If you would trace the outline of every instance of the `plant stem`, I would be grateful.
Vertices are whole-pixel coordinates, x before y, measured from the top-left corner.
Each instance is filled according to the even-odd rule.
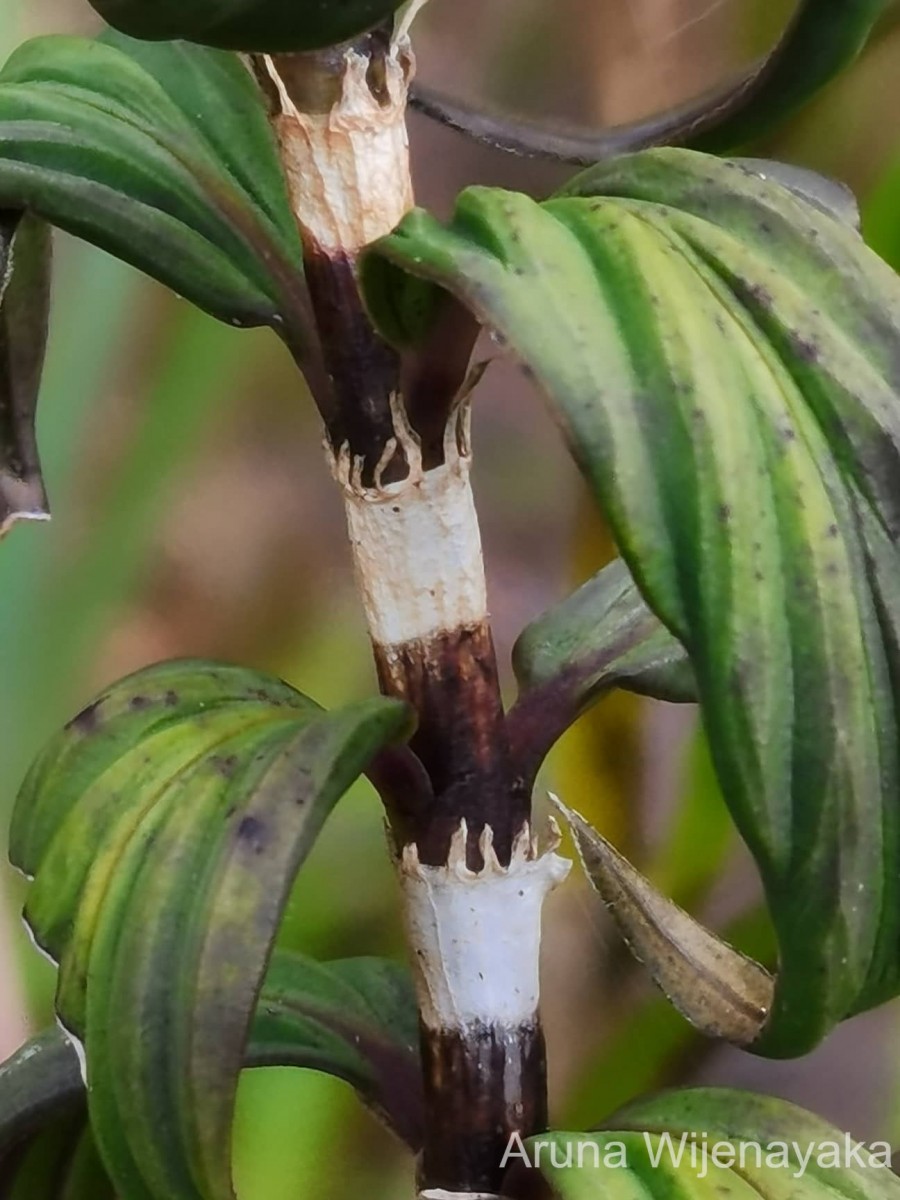
[[[400,356],[377,335],[362,307],[355,278],[359,251],[395,226],[413,203],[405,119],[407,81],[412,69],[410,53],[394,49],[384,34],[377,31],[355,42],[320,53],[253,56],[250,63],[267,97],[304,249],[304,272],[317,325],[324,364],[331,383],[331,396],[317,396],[333,451],[346,446],[354,460],[363,461],[363,478],[369,483],[393,435],[393,419],[389,398],[400,393]],[[402,459],[387,466],[395,474],[404,474]]]
[[[366,245],[390,231],[413,204],[404,114],[412,63],[407,43],[395,46],[382,34],[371,34],[351,45],[321,54],[256,58],[253,66],[267,93],[304,246],[307,279],[333,395],[323,409],[333,473],[343,490],[358,585],[367,617],[381,689],[412,704],[419,717],[411,747],[431,782],[427,797],[392,794],[388,809],[420,1002],[426,1101],[426,1139],[420,1173],[422,1196],[496,1196],[500,1188],[502,1154],[513,1131],[525,1136],[546,1127],[545,1052],[537,1009],[540,911],[544,895],[568,867],[552,853],[539,858],[529,830],[530,796],[515,784],[490,627],[479,529],[469,479],[471,461],[468,400],[456,395],[457,371],[420,369],[413,410],[422,420],[415,430],[404,401],[401,357],[378,337],[362,305],[356,282],[357,259]],[[422,397],[421,380],[441,381],[434,395]],[[460,324],[465,359],[471,344],[470,328]],[[443,435],[435,436],[435,414],[441,414]],[[460,952],[447,960],[451,942]]]

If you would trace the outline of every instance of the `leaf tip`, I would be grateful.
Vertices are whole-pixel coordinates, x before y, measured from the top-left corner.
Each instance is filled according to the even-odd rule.
[[[747,1047],[757,1041],[770,1014],[775,981],[762,966],[732,948],[673,902],[658,892],[645,877],[579,814],[569,809],[552,792],[549,797],[568,824],[588,877],[604,901],[634,957],[646,965],[654,981],[680,1013],[703,1034]]]

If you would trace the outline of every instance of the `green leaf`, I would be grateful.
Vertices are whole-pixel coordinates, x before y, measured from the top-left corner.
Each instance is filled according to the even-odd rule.
[[[34,425],[36,406],[46,343],[50,288],[50,242],[47,228],[32,217],[10,212],[0,213],[0,537],[19,519],[45,519],[48,515],[47,500],[40,468]]]
[[[82,1116],[84,1108],[84,1086],[75,1048],[62,1030],[52,1029],[28,1042],[8,1060],[0,1064],[0,1170],[0,1180],[4,1179],[6,1162],[12,1151],[24,1141],[40,1132],[50,1116],[57,1120],[70,1120]]]
[[[277,951],[270,965],[255,1016],[247,1053],[248,1065],[291,1065],[315,1069],[343,1079],[354,1087],[364,1100],[415,1152],[420,1149],[423,1137],[424,1105],[419,1058],[418,1010],[409,971],[389,961],[375,958],[357,958],[320,964],[300,955]]]
[[[313,1069],[339,1077],[353,1086],[362,1097],[413,1150],[419,1150],[422,1134],[422,1101],[418,1051],[417,1007],[408,971],[384,959],[353,959],[321,964],[299,955],[276,951],[269,966],[248,1040],[245,1066],[284,1066]],[[0,1196],[31,1200],[103,1200],[114,1195],[87,1123],[87,1098],[76,1046],[65,1032],[55,1028],[33,1039],[0,1068]]]
[[[526,777],[533,778],[544,756],[562,733],[589,707],[614,687],[674,702],[696,701],[696,686],[685,650],[647,607],[623,561],[615,560],[582,586],[572,596],[531,623],[518,638],[512,654],[520,695],[508,718],[512,742],[531,763]]]
[[[61,965],[56,1007],[65,1026],[85,1042],[90,1090],[91,1123],[117,1189],[132,1198],[232,1198],[229,1132],[249,1024],[292,882],[332,807],[380,748],[409,732],[407,706],[381,697],[329,714],[281,681],[240,668],[188,661],[159,664],[118,683],[74,719],[40,756],[22,787],[13,818],[10,858],[34,878],[25,913],[36,940]]]
[[[726,1089],[711,1088],[669,1092],[631,1104],[611,1117],[600,1134],[556,1132],[527,1140],[504,1183],[503,1195],[566,1200],[627,1200],[645,1196],[650,1200],[704,1200],[716,1196],[739,1200],[788,1200],[895,1200],[900,1194],[900,1181],[891,1171],[886,1143],[873,1143],[869,1149],[819,1118],[784,1100]]]
[[[62,1031],[55,1029],[34,1038],[0,1066],[0,1195],[9,1200],[113,1200],[114,1192],[99,1161],[88,1127],[83,1083],[76,1049]]]
[[[0,205],[34,212],[45,220],[95,244],[153,276],[216,317],[236,325],[275,327],[294,348],[302,347],[308,322],[299,240],[262,100],[248,72],[236,56],[188,45],[144,46],[118,34],[100,41],[56,35],[32,40],[16,50],[0,74]]]
[[[859,206],[855,196],[848,186],[837,180],[826,177],[811,169],[767,159],[750,157],[739,157],[731,160],[762,178],[774,180],[827,215],[831,215],[854,229],[859,230],[861,221]]]
[[[779,124],[811,100],[825,85],[854,61],[866,43],[876,23],[889,6],[892,0],[800,0],[788,31],[770,58],[763,65],[755,84],[747,90],[747,100],[730,108],[724,120],[689,140],[691,146],[698,150],[718,152],[731,150]]]
[[[900,492],[900,282],[843,222],[754,171],[689,151],[656,150],[600,164],[545,204],[496,189],[464,191],[448,229],[418,210],[373,251],[392,268],[430,279],[465,303],[535,373],[613,529],[620,551],[648,606],[689,653],[722,792],[758,865],[779,940],[780,962],[774,1008],[755,1050],[777,1056],[806,1052],[839,1020],[900,992],[900,826],[897,815],[897,698],[900,691]]]
[[[262,52],[308,51],[343,42],[381,23],[403,4],[403,0],[90,0],[91,4],[106,21],[133,37],[152,40],[185,40],[225,49]]]

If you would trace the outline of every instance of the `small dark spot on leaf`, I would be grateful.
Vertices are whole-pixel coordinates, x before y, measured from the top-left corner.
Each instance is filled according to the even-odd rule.
[[[210,761],[215,770],[225,778],[228,779],[232,778],[238,765],[238,760],[236,755],[231,755],[227,756],[213,756]]]
[[[100,701],[98,700],[88,705],[69,722],[66,728],[85,733],[94,732],[101,724],[100,711]]]
[[[132,697],[129,703],[129,707],[135,711],[140,711],[149,706],[150,702],[149,697],[139,694]]]
[[[827,532],[829,538],[837,538],[839,535],[839,527],[835,524],[831,524],[828,528]]]
[[[792,337],[792,347],[796,355],[802,362],[809,363],[815,363],[819,360],[820,354],[819,346],[814,342],[803,338],[799,336]]]
[[[237,831],[238,839],[251,845],[254,853],[261,853],[264,848],[266,828],[263,822],[254,816],[247,816],[242,819]]]
[[[731,519],[732,515],[732,510],[730,506],[726,504],[722,504],[718,506],[717,513],[717,517],[720,522],[725,523]]]
[[[763,285],[743,283],[734,287],[735,292],[747,300],[765,309],[772,307],[772,295]]]
[[[174,707],[178,705],[179,701],[179,696],[175,691],[170,689],[165,693],[164,702],[167,707]]]

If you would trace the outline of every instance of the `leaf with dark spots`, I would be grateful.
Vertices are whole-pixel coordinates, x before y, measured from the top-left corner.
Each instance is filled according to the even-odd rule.
[[[602,1131],[588,1133],[553,1132],[528,1139],[504,1181],[502,1195],[517,1200],[633,1200],[637,1195],[649,1200],[707,1200],[715,1196],[730,1200],[746,1196],[770,1200],[899,1200],[900,1181],[890,1168],[884,1143],[872,1143],[873,1153],[818,1117],[782,1099],[721,1088],[672,1090],[638,1100],[604,1120]]]
[[[111,31],[101,40],[61,36],[37,38],[19,47],[0,72],[0,206],[29,212],[104,249],[154,277],[217,318],[238,326],[272,325],[302,360],[310,345],[311,316],[302,273],[300,244],[274,139],[258,89],[237,56],[192,45],[144,45]]]
[[[182,724],[189,715],[204,732],[218,719],[220,706],[235,708],[251,716],[281,706],[301,710],[311,703],[282,681],[268,678],[265,687],[259,686],[260,674],[247,669],[199,660],[186,659],[161,662],[117,683],[89,704],[51,741],[33,765],[22,787],[12,818],[10,844],[12,860],[28,875],[34,876],[70,806],[125,752],[157,747],[152,738]],[[135,692],[147,701],[136,710],[131,703]],[[47,951],[59,957],[53,947],[46,946]],[[177,706],[170,703],[173,695],[178,697]]]
[[[839,181],[824,176],[807,168],[762,158],[740,157],[732,160],[764,180],[771,179],[795,193],[798,197],[857,231],[860,227],[860,213],[856,198],[850,188]],[[771,226],[763,220],[760,224],[760,231],[764,236],[770,232]]]
[[[189,661],[158,664],[114,686],[92,704],[89,725],[72,723],[45,749],[22,786],[14,814],[10,857],[33,878],[25,913],[36,940],[61,964],[56,1004],[61,1022],[84,1042],[90,1089],[90,1123],[116,1189],[133,1200],[231,1200],[230,1127],[248,1032],[283,910],[295,877],[331,808],[381,748],[409,733],[410,715],[404,704],[379,697],[330,714],[277,678],[225,665]]]
[[[590,706],[616,687],[674,702],[696,701],[696,688],[686,651],[649,610],[623,561],[616,560],[598,573],[569,598],[530,624],[518,638],[512,655],[520,694],[507,719],[517,767],[528,781],[533,781],[541,762],[558,737]]]
[[[900,281],[844,220],[842,197],[783,172],[681,150],[656,150],[600,162],[543,203],[495,188],[465,190],[448,226],[417,210],[371,251],[391,268],[452,293],[531,367],[608,521],[640,597],[670,643],[688,655],[722,792],[759,869],[779,943],[779,966],[771,1012],[753,1050],[776,1057],[805,1053],[842,1019],[900,992],[900,822],[897,817],[899,678],[895,657],[900,598],[895,578],[900,555]],[[593,649],[589,608],[571,626],[585,632],[583,646],[565,644],[570,614],[564,605],[560,647],[529,637],[519,655],[537,683],[516,749],[530,773],[527,745],[559,730],[560,712],[591,697]],[[611,621],[595,645],[603,671],[620,651],[620,629]]]
[[[238,758],[234,755],[223,756],[217,755],[211,760],[225,779],[231,778],[238,766]]]
[[[66,724],[66,730],[88,733],[95,731],[99,727],[100,719],[98,713],[99,701],[87,705]]]
[[[35,414],[46,346],[50,285],[51,247],[49,229],[32,216],[0,211],[0,538],[19,520],[44,520],[49,514],[35,435]]]
[[[237,829],[237,840],[246,844],[255,853],[262,853],[265,848],[266,840],[266,827],[260,819],[252,816],[248,816],[243,818]]]

